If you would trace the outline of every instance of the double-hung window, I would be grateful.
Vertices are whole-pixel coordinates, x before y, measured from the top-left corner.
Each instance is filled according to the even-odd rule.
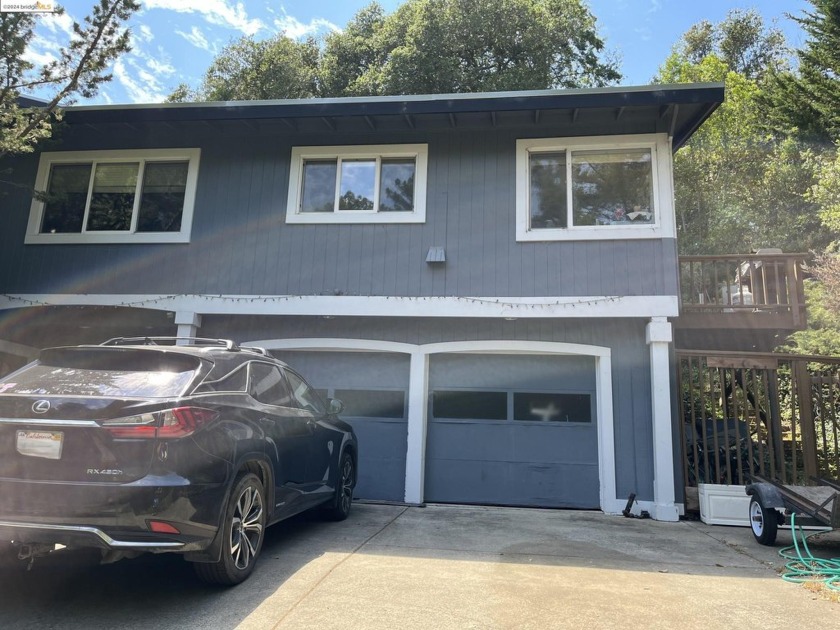
[[[669,153],[667,137],[656,135],[585,138],[530,139],[517,141],[517,240],[526,241],[655,238],[674,235]]]
[[[159,150],[60,152],[42,153],[35,188],[44,194],[32,201],[26,243],[112,243],[189,242],[200,149],[163,149]]]
[[[286,219],[287,223],[421,223],[425,221],[427,157],[427,144],[410,145],[383,145],[315,147],[293,147],[291,156],[290,183]]]

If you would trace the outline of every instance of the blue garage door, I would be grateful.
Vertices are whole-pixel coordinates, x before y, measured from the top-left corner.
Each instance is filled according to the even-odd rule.
[[[341,418],[352,425],[359,439],[359,470],[355,497],[362,499],[396,501],[404,501],[407,440],[407,394],[409,378],[409,359],[407,355],[380,353],[328,352],[312,351],[275,351],[274,354],[301,373],[322,395],[340,399],[346,406]]]
[[[430,391],[425,488],[426,501],[544,507],[599,508],[599,487],[594,358],[582,357],[530,355],[526,356],[449,354],[433,356],[430,365]]]

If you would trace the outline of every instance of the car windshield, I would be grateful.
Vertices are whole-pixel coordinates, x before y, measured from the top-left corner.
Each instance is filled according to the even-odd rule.
[[[191,381],[200,365],[200,358],[184,355],[123,349],[58,349],[44,351],[38,361],[0,380],[0,394],[38,395],[160,398],[180,395]]]

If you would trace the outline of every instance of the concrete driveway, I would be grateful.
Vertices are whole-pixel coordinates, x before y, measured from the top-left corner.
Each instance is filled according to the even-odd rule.
[[[776,551],[756,545],[747,529],[711,527],[691,522],[669,523],[626,519],[593,512],[451,506],[407,507],[357,504],[345,523],[323,523],[306,516],[270,528],[258,570],[247,583],[232,589],[219,589],[196,583],[188,566],[174,557],[149,557],[102,567],[49,558],[26,573],[7,570],[0,574],[0,618],[3,628],[312,628],[394,629],[471,628],[730,628],[782,624],[792,627],[828,627],[840,617],[840,605],[778,578]],[[831,555],[840,556],[840,544],[826,548]],[[783,544],[791,539],[785,531],[778,536]]]

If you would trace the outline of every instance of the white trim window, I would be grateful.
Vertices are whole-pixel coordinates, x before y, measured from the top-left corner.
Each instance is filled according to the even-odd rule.
[[[309,224],[318,223],[421,223],[425,222],[428,149],[426,144],[391,145],[292,147],[290,181],[286,219],[287,223]]]
[[[631,239],[638,238],[659,238],[674,235],[669,143],[665,134],[587,138],[517,139],[516,176],[517,241]]]
[[[33,244],[189,242],[195,198],[200,149],[185,149],[133,150],[66,152],[49,152],[41,154],[35,187],[45,197],[33,199],[25,243]]]

